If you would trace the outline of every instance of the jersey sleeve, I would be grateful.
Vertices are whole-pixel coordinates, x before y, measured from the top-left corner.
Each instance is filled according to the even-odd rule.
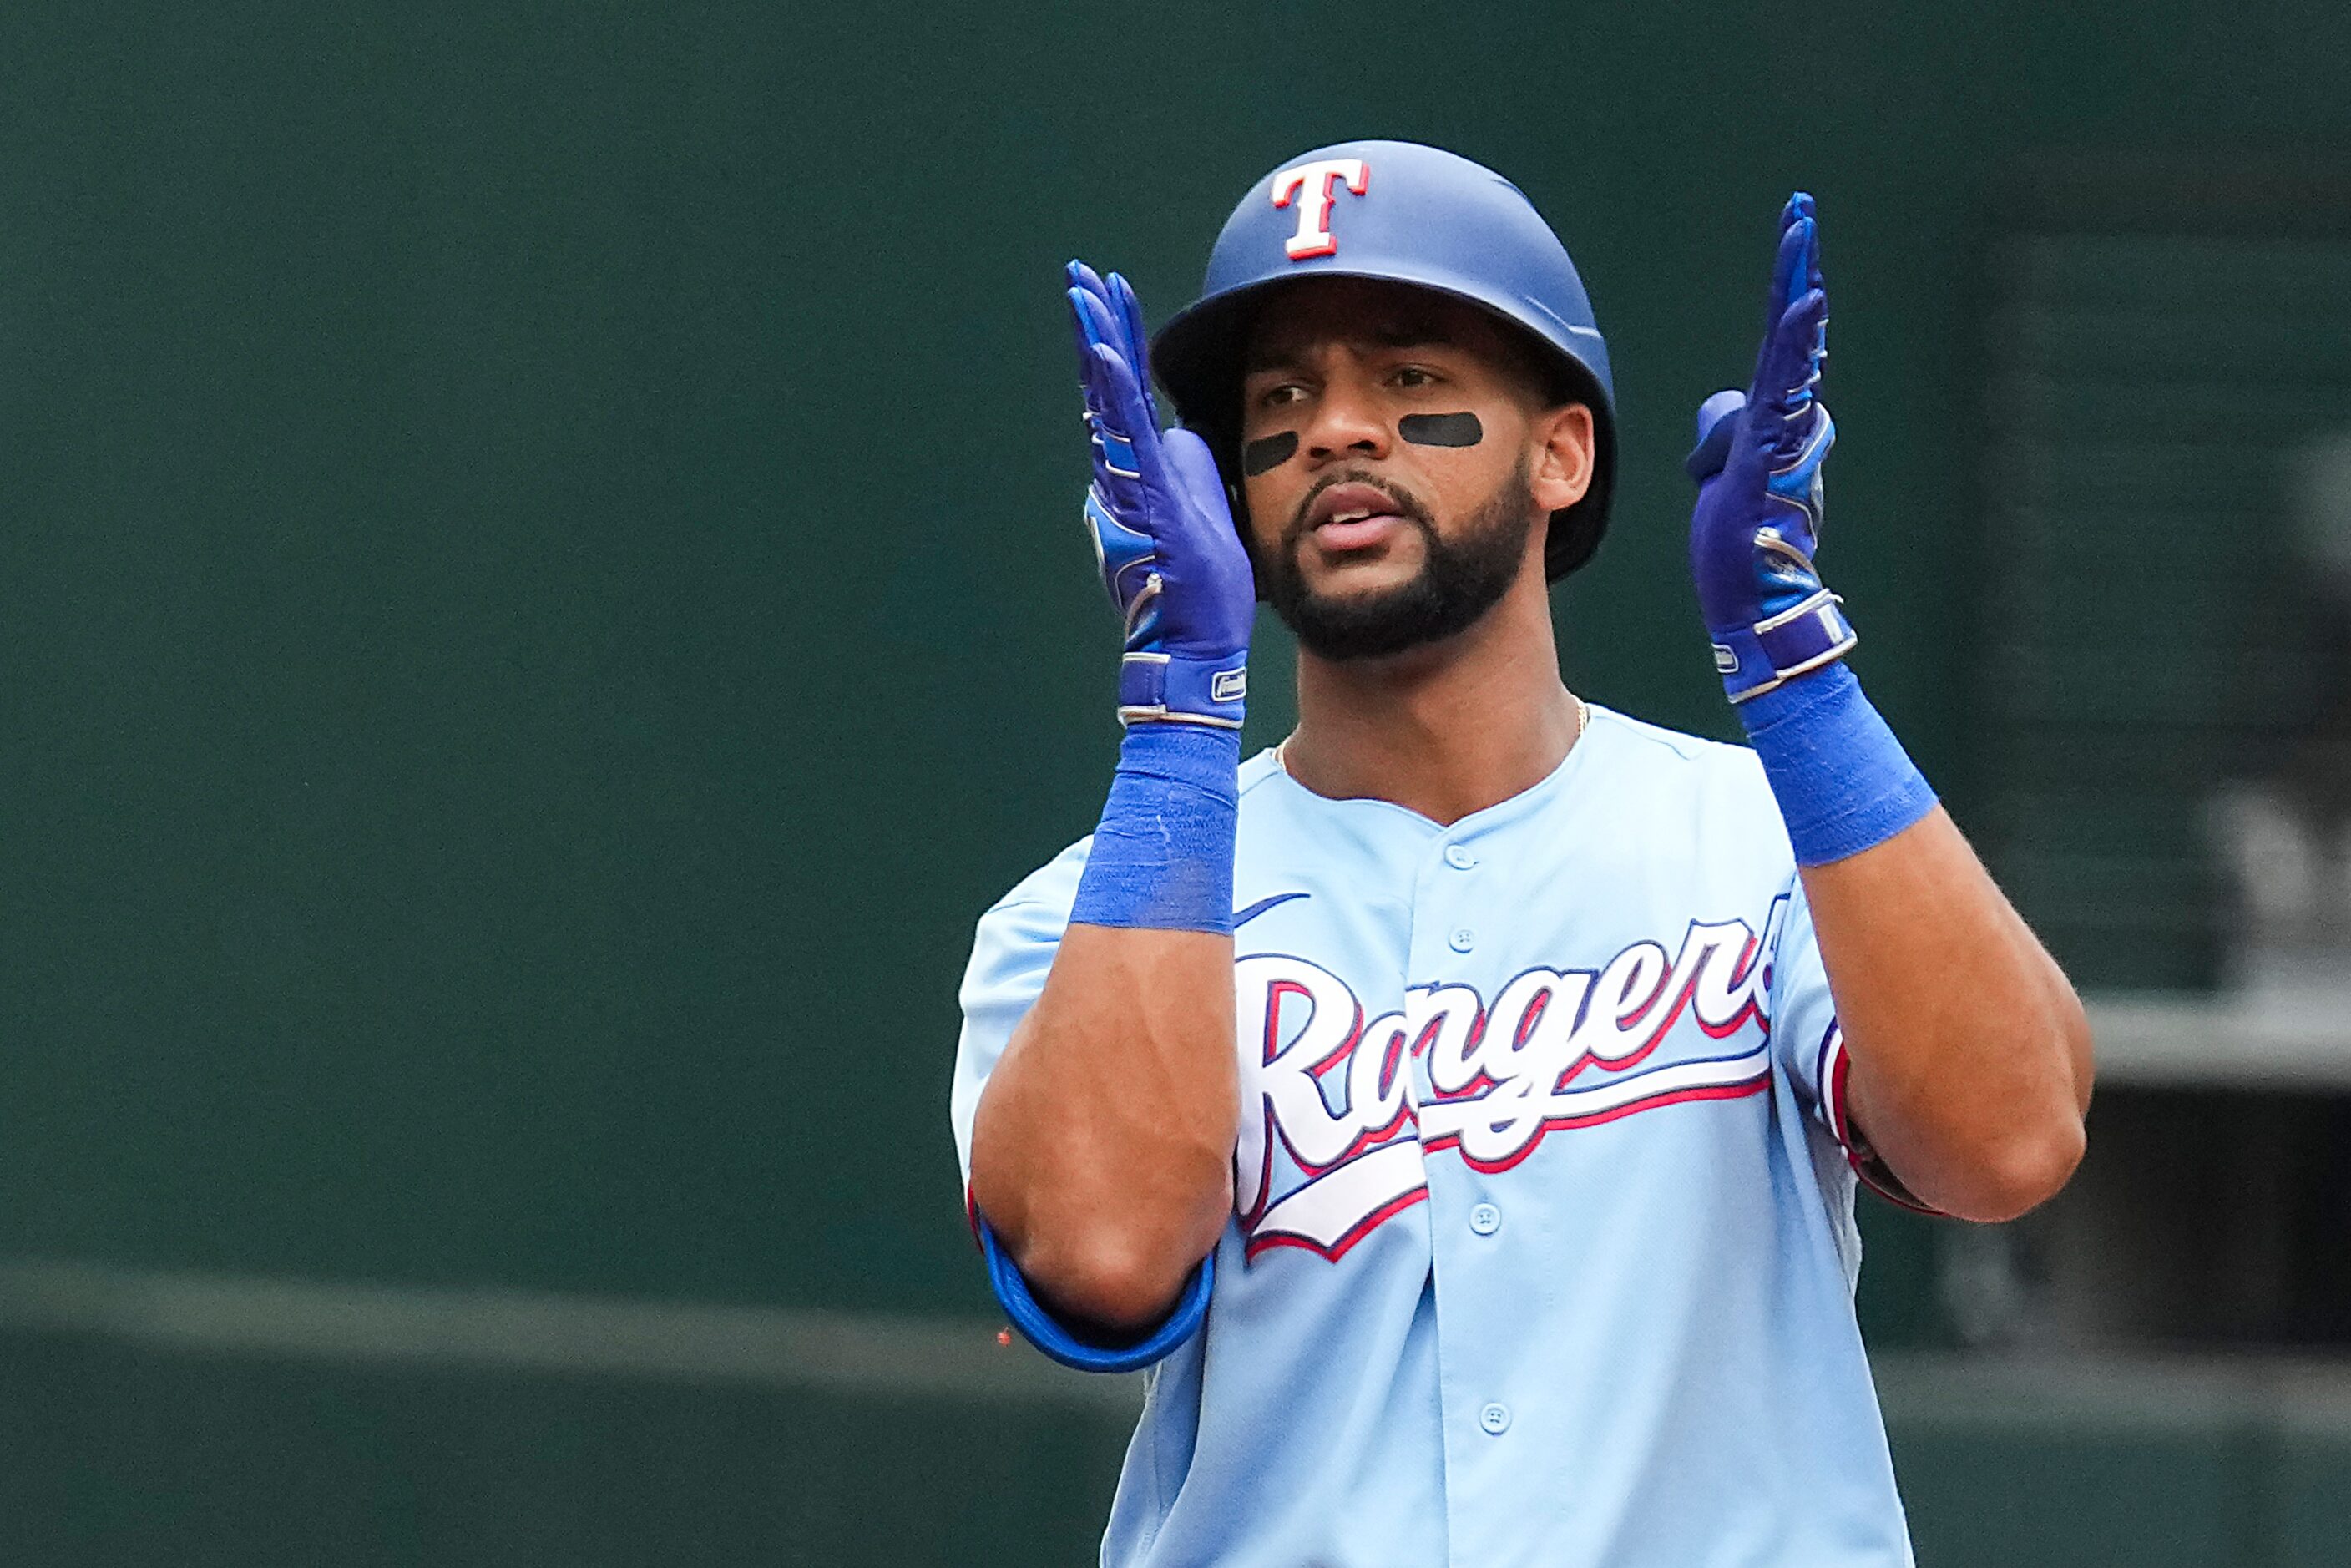
[[[1938,1213],[1914,1197],[1876,1153],[1850,1116],[1845,1090],[1849,1064],[1802,881],[1792,878],[1773,954],[1771,977],[1772,1046],[1776,1067],[1797,1085],[1800,1097],[1821,1128],[1833,1139],[1861,1182],[1888,1200],[1922,1213]]]
[[[964,1018],[951,1093],[950,1113],[965,1190],[967,1213],[983,1254],[992,1289],[1012,1324],[1041,1352],[1061,1363],[1084,1371],[1123,1372],[1143,1368],[1170,1354],[1200,1328],[1213,1285],[1213,1253],[1196,1268],[1167,1320],[1141,1336],[1113,1341],[1062,1318],[1039,1298],[970,1198],[973,1125],[982,1092],[1014,1030],[1040,997],[1066,926],[1086,848],[1082,841],[1026,881],[981,918],[959,995]]]
[[[1040,997],[1067,922],[1069,900],[1053,900],[1050,888],[1033,887],[1055,869],[1050,865],[988,911],[980,920],[958,996],[963,1018],[951,1093],[950,1113],[963,1181],[967,1194],[970,1181],[973,1126],[979,1098],[1013,1030]]]

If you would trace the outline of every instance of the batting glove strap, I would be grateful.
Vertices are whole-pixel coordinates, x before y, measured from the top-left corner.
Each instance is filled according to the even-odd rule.
[[[1176,722],[1238,729],[1243,722],[1246,694],[1246,655],[1216,660],[1148,652],[1126,653],[1121,664],[1118,715],[1123,723]]]
[[[1857,643],[1857,634],[1843,612],[1840,598],[1823,587],[1784,611],[1750,626],[1711,632],[1714,660],[1730,701],[1738,705],[1841,658]]]

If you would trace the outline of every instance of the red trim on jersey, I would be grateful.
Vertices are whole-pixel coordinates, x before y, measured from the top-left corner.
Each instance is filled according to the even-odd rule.
[[[1822,1053],[1823,1083],[1821,1091],[1828,1125],[1859,1181],[1880,1197],[1911,1211],[1938,1218],[1949,1218],[1944,1212],[1922,1202],[1911,1194],[1850,1119],[1847,1093],[1851,1058],[1844,1048],[1841,1028],[1834,1019],[1823,1040]]]
[[[1353,1226],[1328,1249],[1308,1238],[1288,1232],[1250,1239],[1244,1246],[1244,1258],[1251,1261],[1273,1248],[1290,1248],[1307,1251],[1334,1263],[1378,1225],[1428,1197],[1428,1190],[1425,1183],[1357,1220]]]
[[[1729,1084],[1704,1085],[1666,1092],[1602,1111],[1546,1118],[1524,1146],[1499,1161],[1487,1162],[1461,1153],[1463,1163],[1484,1174],[1497,1174],[1512,1168],[1528,1158],[1552,1132],[1601,1125],[1641,1112],[1677,1103],[1740,1099],[1758,1094],[1769,1087],[1771,1072],[1768,1063],[1754,1078]],[[1447,1134],[1423,1144],[1426,1153],[1459,1148],[1459,1134]]]

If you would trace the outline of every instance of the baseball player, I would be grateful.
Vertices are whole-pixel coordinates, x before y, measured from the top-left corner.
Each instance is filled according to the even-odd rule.
[[[976,1229],[1006,1312],[1045,1352],[1080,1368],[1152,1370],[1102,1550],[1106,1565],[1375,1568],[1823,1568],[1911,1561],[1854,1304],[1855,1181],[1953,1217],[2005,1219],[2054,1193],[2078,1162],[2092,1070],[2086,1024],[2069,984],[1987,876],[1844,662],[1855,634],[1813,566],[1832,422],[1818,399],[1827,314],[1810,197],[1786,205],[1752,384],[1701,409],[1689,554],[1712,655],[1752,749],[1670,733],[1579,698],[1559,677],[1547,586],[1589,559],[1605,528],[1616,445],[1607,352],[1569,255],[1518,189],[1483,167],[1424,145],[1360,141],[1307,152],[1249,190],[1214,246],[1203,296],[1148,341],[1134,292],[1072,263],[1070,280],[1094,470],[1084,509],[1126,637],[1118,695],[1125,738],[1099,826],[987,912],[967,975],[952,1112]],[[1299,726],[1280,746],[1242,761],[1238,744],[1254,602],[1263,597],[1297,633]],[[1163,431],[1146,362],[1181,422]]]

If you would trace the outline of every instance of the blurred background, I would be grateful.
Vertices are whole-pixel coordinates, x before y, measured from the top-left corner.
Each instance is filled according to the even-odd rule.
[[[1855,606],[1868,688],[2094,1002],[2104,1060],[2088,1163],[2064,1197],[2017,1226],[1976,1229],[1871,1208],[1862,1301],[1922,1563],[2279,1567],[2351,1563],[2351,10],[2316,1],[1635,6],[1255,6],[23,4],[0,13],[0,1554],[20,1564],[1071,1564],[1091,1561],[1136,1395],[1006,1348],[965,1228],[946,1108],[957,980],[978,912],[1093,821],[1113,750],[1112,633],[1075,514],[1083,469],[1057,267],[1074,253],[1128,271],[1155,321],[1186,299],[1228,205],[1280,158],[1346,135],[1431,139],[1510,173],[1556,223],[1589,282],[1616,359],[1625,457],[1611,539],[1558,597],[1570,682],[1640,717],[1729,735],[1685,579],[1683,451],[1696,402],[1750,366],[1775,212],[1792,186],[1818,193],[1835,308],[1831,578]],[[1269,743],[1288,723],[1283,643],[1267,634],[1251,726]]]

